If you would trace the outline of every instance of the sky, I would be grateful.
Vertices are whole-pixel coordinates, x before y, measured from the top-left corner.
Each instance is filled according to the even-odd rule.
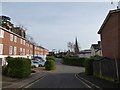
[[[23,25],[25,29],[26,27],[27,29],[27,34],[31,35],[34,39],[34,40],[37,44],[42,46],[49,50],[53,50],[54,49],[63,51],[68,50],[67,45],[68,42],[72,42],[75,43],[75,38],[77,37],[80,47],[81,50],[88,49],[90,49],[91,44],[96,44],[100,39],[100,35],[97,34],[103,22],[109,11],[110,10],[116,9],[117,5],[115,1],[111,6],[111,3],[109,2],[2,2],[2,11],[1,15],[5,15],[11,18],[11,22],[15,25]],[[1,3],[0,6],[1,8]]]

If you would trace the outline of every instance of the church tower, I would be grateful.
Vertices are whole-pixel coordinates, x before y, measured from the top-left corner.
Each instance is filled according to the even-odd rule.
[[[74,48],[75,54],[78,54],[79,52],[79,47],[78,43],[77,38],[76,36],[75,44]]]

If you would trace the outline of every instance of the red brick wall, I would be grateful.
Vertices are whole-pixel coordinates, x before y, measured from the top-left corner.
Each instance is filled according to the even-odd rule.
[[[3,55],[9,55],[9,47],[12,46],[13,47],[12,51],[13,50],[14,50],[14,47],[14,46],[17,47],[17,51],[16,55],[20,55],[20,48],[24,48],[25,50],[26,46],[24,44],[20,44],[20,39],[22,38],[18,37],[17,38],[17,42],[14,42],[14,36],[16,35],[13,35],[13,41],[10,41],[10,33],[5,31],[4,32],[4,37],[2,41],[3,45]],[[13,51],[12,52],[12,55],[14,55],[14,51]],[[23,53],[22,55],[24,55]]]
[[[120,13],[119,11],[118,18],[118,56],[120,60]]]
[[[33,56],[33,44],[29,43],[31,42],[26,41],[25,44],[24,46],[24,42],[21,43],[23,44],[20,43],[21,39],[22,39],[23,42],[24,38],[23,40],[22,38],[16,35],[16,36],[17,36],[17,42],[14,42],[14,37],[15,35],[13,34],[12,33],[13,37],[13,41],[10,41],[10,32],[4,31],[4,38],[0,39],[2,41],[3,47],[3,55],[9,55],[9,47],[12,46],[12,54],[10,55],[14,55],[14,47],[16,47],[17,48],[16,55],[24,56],[28,55],[26,56]],[[34,56],[42,56],[48,53],[48,51],[45,51],[47,50],[41,48],[37,46],[36,47],[35,45],[36,49],[34,47],[34,52],[36,52],[36,55]],[[20,53],[20,48],[22,48],[22,53]],[[25,49],[25,53],[23,53],[23,49]],[[29,49],[29,53],[28,51]]]
[[[111,14],[111,15],[108,20],[103,29],[101,33],[101,38],[102,48],[102,52],[104,57],[115,58],[120,58],[119,54],[120,56],[120,51],[118,52],[120,46],[120,42],[117,42],[120,40],[120,36],[118,36],[120,33],[118,35],[118,27],[119,25],[120,26],[119,24],[118,26],[118,17],[118,13],[115,13]]]

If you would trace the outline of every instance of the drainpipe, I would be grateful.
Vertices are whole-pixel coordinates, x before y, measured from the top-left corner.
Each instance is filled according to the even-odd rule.
[[[115,64],[116,68],[116,71],[118,83],[120,82],[119,77],[118,65],[118,61],[119,62],[115,57],[115,62],[116,66]]]
[[[35,52],[35,45],[33,43],[33,59],[35,55],[34,56]]]

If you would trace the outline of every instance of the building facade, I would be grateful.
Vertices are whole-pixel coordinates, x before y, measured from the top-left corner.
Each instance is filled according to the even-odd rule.
[[[48,53],[48,50],[40,46],[34,44],[26,39],[25,35],[26,36],[25,32],[26,34],[25,30],[20,27],[14,27],[12,24],[12,27],[10,23],[10,26],[8,23],[7,25],[7,29],[5,26],[1,25],[0,26],[0,62],[2,65],[2,66],[7,62],[5,61],[6,57],[10,56],[13,57],[17,57],[30,58],[30,59],[34,57],[35,56],[39,56],[45,58]]]
[[[112,59],[116,58],[114,59],[120,59],[120,9],[116,9],[118,10],[111,10],[108,14],[99,31],[98,34],[100,34],[101,39],[101,43],[102,49],[103,57],[114,58]]]
[[[91,56],[91,50],[87,49],[88,50],[83,50],[79,52],[78,56],[81,58],[90,58]]]
[[[115,73],[117,80],[117,84],[118,82],[120,86],[120,8],[119,8],[115,10],[110,10],[100,29],[98,32],[98,34],[100,34],[101,39],[102,53],[103,57],[106,57],[111,59],[105,60],[101,60],[103,61],[101,65],[104,65],[103,71],[106,72],[109,74],[105,76],[114,77],[112,76],[111,76],[111,72],[112,74]],[[105,71],[104,70],[105,68]]]
[[[102,56],[101,41],[98,41],[98,44],[92,44],[90,49],[91,51],[91,56]]]

